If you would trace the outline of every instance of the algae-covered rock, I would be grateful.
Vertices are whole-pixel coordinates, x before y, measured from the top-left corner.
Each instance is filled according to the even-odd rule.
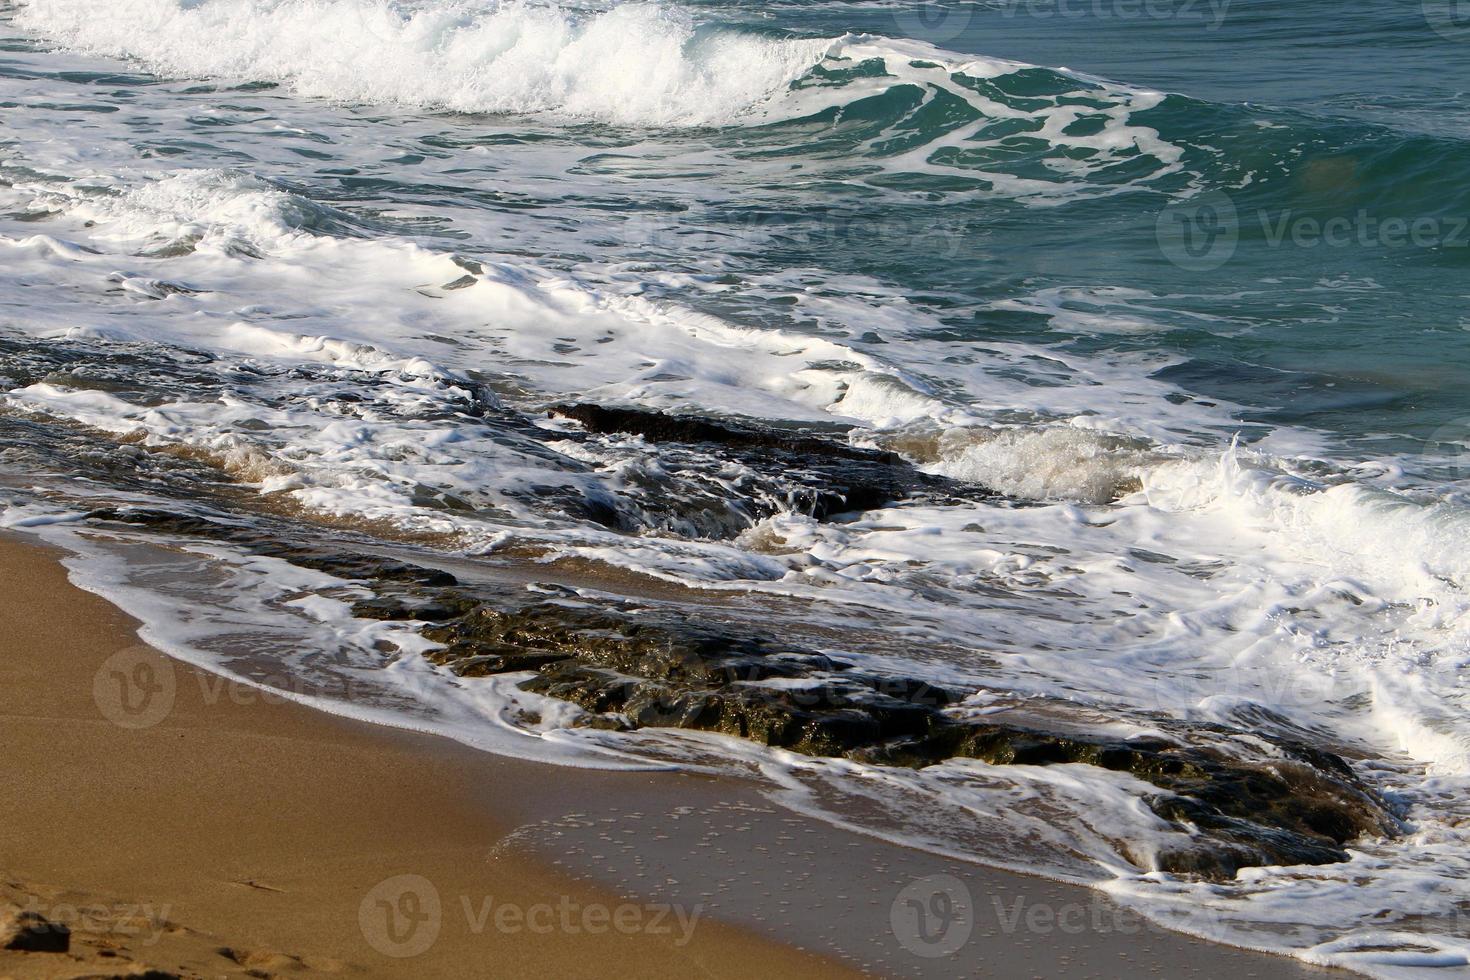
[[[1157,815],[1195,834],[1193,844],[1156,856],[1161,869],[1228,879],[1241,867],[1283,864],[1321,864],[1347,860],[1342,845],[1358,837],[1393,834],[1397,825],[1383,802],[1360,782],[1344,759],[1292,741],[1274,740],[1270,759],[1237,758],[1221,747],[1229,741],[1114,737],[964,717],[950,710],[966,694],[937,687],[915,678],[876,676],[815,651],[789,646],[752,632],[613,604],[553,601],[506,609],[483,605],[459,618],[427,628],[425,635],[445,645],[430,657],[468,676],[534,670],[524,689],[575,703],[590,713],[587,723],[602,728],[672,727],[717,732],[815,756],[847,758],[874,765],[922,768],[958,758],[974,758],[996,765],[1082,764],[1127,773],[1161,790],[1146,801]]]

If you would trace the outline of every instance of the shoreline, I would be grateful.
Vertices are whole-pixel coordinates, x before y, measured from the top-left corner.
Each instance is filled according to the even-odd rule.
[[[615,773],[556,768],[494,756],[442,738],[339,717],[220,678],[139,645],[135,619],[70,584],[54,550],[0,534],[0,587],[8,596],[1,718],[16,760],[0,797],[10,832],[0,854],[0,905],[27,907],[72,927],[71,954],[0,952],[0,976],[126,975],[129,962],[185,977],[334,973],[469,977],[490,967],[520,975],[603,976],[614,962],[647,975],[952,976],[979,968],[988,976],[1061,975],[1122,967],[1215,977],[1235,970],[1258,977],[1349,976],[1279,957],[1220,946],[1141,924],[1096,891],[948,860],[843,831],[777,807],[749,783],[674,773]],[[930,901],[941,892],[962,895],[973,916],[964,930],[906,934],[904,896]],[[111,699],[121,676],[145,696],[171,677],[166,715],[137,728]]]
[[[69,584],[53,553],[0,537],[0,587],[7,596],[0,714],[13,758],[0,802],[8,832],[0,852],[7,904],[32,910],[71,929],[71,953],[0,951],[0,976],[126,975],[132,964],[182,976],[341,973],[372,976],[473,976],[490,963],[514,976],[589,975],[588,964],[619,961],[646,975],[853,976],[853,972],[682,908],[665,910],[572,879],[501,845],[517,824],[486,798],[535,792],[523,770],[438,738],[343,719],[224,681],[139,646],[130,617]],[[137,729],[112,723],[106,685],[120,669],[145,691],[169,670],[171,694],[167,717]]]

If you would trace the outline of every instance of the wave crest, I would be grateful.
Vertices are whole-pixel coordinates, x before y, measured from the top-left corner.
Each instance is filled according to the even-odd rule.
[[[51,0],[26,3],[19,17],[21,24],[91,53],[135,58],[164,75],[247,78],[287,84],[301,94],[350,102],[387,103],[470,112],[523,113],[550,112],[616,124],[706,124],[728,120],[783,88],[821,58],[828,42],[770,38],[698,28],[685,11],[653,4],[632,4],[586,15],[551,6],[466,0],[424,7],[377,0],[207,0]]]

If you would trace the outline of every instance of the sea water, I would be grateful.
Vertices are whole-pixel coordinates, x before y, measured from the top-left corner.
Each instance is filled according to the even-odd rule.
[[[442,731],[486,749],[574,765],[723,767],[761,773],[787,805],[938,851],[1091,884],[1183,931],[1390,976],[1467,968],[1470,902],[1470,324],[1463,276],[1470,267],[1470,24],[1451,2],[996,0],[992,2],[524,3],[487,0],[20,0],[0,5],[0,447],[8,473],[1,524],[37,528],[73,550],[75,575],[146,621],[145,637],[179,656],[246,679],[353,676],[359,697],[305,699],[372,719]],[[826,626],[831,651],[859,664],[974,689],[978,698],[1062,699],[1146,735],[1150,716],[1282,733],[1337,749],[1401,813],[1402,836],[1352,844],[1346,865],[1250,869],[1221,885],[1154,871],[1149,842],[1167,833],[1131,777],[1083,766],[999,767],[972,762],[887,773],[696,734],[588,732],[540,702],[529,725],[512,678],[465,682],[429,665],[413,626],[354,619],[355,584],[219,545],[181,541],[167,560],[79,521],[98,502],[189,507],[203,497],[240,500],[465,571],[513,553],[760,604],[775,624]],[[822,523],[795,510],[716,532],[669,520],[657,505],[671,465],[638,439],[560,440],[544,408],[571,399],[817,428],[903,454],[926,471],[1000,491],[1007,503],[912,502]],[[623,516],[620,530],[538,503],[546,486],[598,501]],[[461,422],[471,403],[522,418],[540,434]]]

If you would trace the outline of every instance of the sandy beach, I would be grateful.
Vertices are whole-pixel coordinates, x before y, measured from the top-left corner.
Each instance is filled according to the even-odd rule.
[[[1215,946],[1132,924],[1091,892],[944,860],[831,829],[772,806],[749,786],[669,774],[614,774],[538,767],[469,750],[448,740],[346,720],[222,681],[137,645],[134,620],[69,584],[55,553],[9,538],[0,543],[0,588],[7,597],[0,711],[9,758],[3,792],[2,905],[25,926],[11,946],[57,947],[58,924],[70,931],[65,951],[0,951],[0,977],[356,975],[360,976],[602,976],[615,969],[648,976],[1105,976],[1116,963],[1188,976],[1291,977],[1322,973],[1289,961]],[[949,880],[976,896],[971,924],[933,949],[896,927],[892,912],[906,893]],[[148,696],[162,697],[168,708],[151,713]]]
[[[63,568],[45,551],[6,540],[0,555],[5,634],[0,670],[7,763],[3,794],[3,904],[34,912],[71,930],[68,953],[0,951],[0,977],[170,975],[207,977],[329,974],[420,977],[605,975],[612,963],[635,974],[673,976],[844,976],[845,969],[682,910],[650,906],[576,882],[496,846],[516,826],[489,803],[495,796],[535,792],[522,775],[437,739],[355,723],[208,679],[184,665],[155,664],[133,634],[136,624],[107,604],[68,585]],[[171,670],[172,707],[159,723],[130,730],[104,717],[110,658],[121,651],[133,671]]]

